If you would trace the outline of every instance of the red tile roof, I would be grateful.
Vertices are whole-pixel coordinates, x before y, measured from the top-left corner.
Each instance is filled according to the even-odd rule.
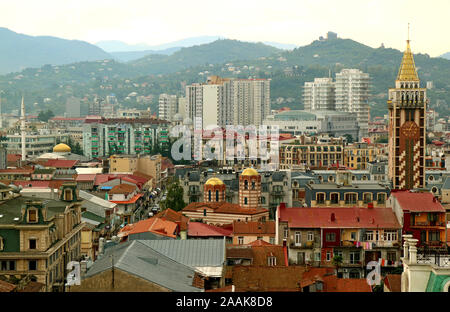
[[[110,191],[109,189],[108,194],[128,194],[132,193],[136,191],[136,186],[128,184],[121,184],[114,186]]]
[[[324,288],[324,292],[372,292],[372,287],[368,284],[366,279],[337,278],[334,274],[329,276],[323,276]]]
[[[10,162],[16,162],[20,160],[21,160],[21,154],[7,154],[7,161]]]
[[[390,194],[397,200],[403,211],[420,212],[445,212],[445,210],[441,203],[436,199],[432,193],[426,192],[397,191],[394,191]]]
[[[21,186],[24,188],[46,188],[59,189],[64,182],[71,181],[69,180],[42,180],[44,181],[38,180],[32,180],[34,181],[26,180],[17,180],[10,182],[17,186]]]
[[[392,292],[401,292],[401,275],[399,274],[387,274],[384,279],[384,285]]]
[[[273,244],[271,244],[263,240],[259,239],[257,240],[256,240],[247,244],[247,245],[252,246],[273,246]]]
[[[18,168],[16,169],[0,169],[0,175],[1,173],[12,174],[27,174],[31,175],[32,174],[34,170],[32,169],[26,169]]]
[[[49,159],[43,164],[45,167],[60,168],[71,168],[75,166],[78,162],[78,160],[74,160],[58,159]]]
[[[94,181],[96,176],[96,174],[78,174],[76,178],[76,181],[81,182],[85,182]]]
[[[275,235],[275,221],[260,222],[256,221],[249,221],[251,222],[243,221],[233,221],[233,235],[242,235],[246,234],[253,235]]]
[[[116,179],[125,178],[129,178],[132,183],[137,183],[139,187],[140,187],[148,181],[148,178],[142,177],[140,174],[140,176],[129,174],[97,174],[95,178],[95,180],[94,185],[97,186],[109,181]]]
[[[190,222],[188,225],[188,236],[195,237],[222,237],[227,236],[227,237],[231,236],[231,231],[229,230],[223,229],[223,228],[199,222]]]
[[[13,284],[0,280],[0,292],[12,292],[17,286]]]
[[[249,209],[243,208],[239,205],[226,202],[218,202],[220,203],[214,202],[193,202],[186,206],[182,211],[189,212],[203,212],[203,209],[211,210],[215,213],[226,214],[233,214],[252,215],[264,213],[268,212],[268,210],[264,209],[259,210],[255,209]]]
[[[137,194],[130,199],[125,201],[116,201],[110,200],[111,203],[122,204],[132,204],[136,202],[139,198],[143,196],[143,194],[139,193]]]
[[[181,213],[173,210],[169,208],[168,208],[164,210],[154,216],[160,218],[177,223],[180,227],[180,231],[184,231],[188,229],[188,226],[189,218],[185,216]]]
[[[373,228],[400,229],[401,227],[391,208],[360,208],[354,207],[318,208],[285,208],[279,207],[279,217],[281,222],[288,222],[289,227],[298,228]],[[331,220],[334,215],[334,221]]]
[[[122,237],[130,235],[148,232],[152,232],[156,234],[165,236],[173,238],[176,238],[176,232],[178,225],[174,222],[155,217],[151,217],[153,218],[146,219],[133,224],[129,224],[120,230],[118,236]]]

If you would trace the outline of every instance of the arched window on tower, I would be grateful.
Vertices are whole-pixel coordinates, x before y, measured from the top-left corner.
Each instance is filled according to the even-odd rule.
[[[210,189],[208,192],[208,201],[211,201],[211,195],[212,197],[211,191]]]
[[[254,180],[253,182],[252,180],[252,190],[255,190],[255,185],[256,185]]]
[[[247,190],[248,190],[248,180],[244,180],[244,189]]]
[[[244,197],[244,205],[248,205],[248,201],[247,197]]]
[[[216,190],[216,202],[219,202],[219,192],[220,191]]]

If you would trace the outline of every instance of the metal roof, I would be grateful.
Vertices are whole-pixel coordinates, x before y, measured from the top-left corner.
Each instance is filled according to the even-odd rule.
[[[140,241],[144,244],[172,259],[183,264],[193,267],[218,266],[223,266],[225,259],[225,240],[221,239],[197,239],[193,240],[152,240]]]
[[[199,292],[203,290],[192,286],[195,270],[183,264],[179,263],[156,251],[140,240],[135,240],[128,242],[119,244],[106,250],[104,255],[98,258],[90,268],[85,276],[88,278],[112,268],[112,261],[114,261],[114,268],[118,269],[146,280],[171,290],[179,292]]]

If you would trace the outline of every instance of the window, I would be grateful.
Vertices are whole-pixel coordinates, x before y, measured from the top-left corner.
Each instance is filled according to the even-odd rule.
[[[295,245],[301,245],[301,232],[295,232]]]
[[[343,254],[341,250],[335,250],[334,253],[334,257],[341,257],[341,259]]]
[[[312,232],[308,232],[307,236],[307,240],[310,241],[314,241],[314,233]]]
[[[211,196],[212,198],[211,190],[209,190],[208,193],[208,201],[211,202]]]
[[[331,204],[339,204],[339,194],[337,193],[331,193],[330,197],[331,201]]]
[[[284,238],[288,238],[289,229],[286,227],[284,229]]]
[[[364,204],[368,204],[368,203],[372,202],[372,194],[370,193],[365,193],[364,192],[363,197]]]
[[[387,252],[387,260],[390,261],[394,262],[398,260],[397,259],[396,252]]]
[[[269,240],[270,244],[275,244],[275,238],[274,237],[270,237]]]
[[[266,202],[265,197],[262,196],[261,199],[261,204],[265,204]]]
[[[351,232],[351,240],[354,241],[356,240],[356,234],[358,233],[354,232]]]
[[[336,234],[334,233],[327,233],[326,236],[326,241],[329,242],[335,242],[336,238]]]
[[[244,180],[244,189],[247,190],[248,190],[248,180]]]
[[[350,259],[350,264],[358,264],[360,261],[360,252],[351,252],[349,253]]]
[[[37,222],[37,210],[33,209],[28,211],[28,222]]]
[[[326,254],[326,260],[327,262],[331,261],[331,252],[328,251]]]
[[[256,185],[254,180],[253,182],[252,180],[252,190],[255,190],[255,185]]]
[[[349,278],[354,279],[358,279],[360,278],[360,274],[358,270],[351,270],[349,273]]]
[[[37,260],[30,260],[29,263],[29,269],[30,271],[34,271],[37,270]]]
[[[428,240],[431,241],[440,241],[440,234],[439,236],[440,232],[438,231],[430,231],[428,234]]]
[[[384,241],[397,241],[397,231],[384,231]]]
[[[374,239],[373,231],[367,231],[365,234],[365,240],[368,241],[373,241]]]
[[[219,192],[220,191],[216,190],[216,202],[219,202]]]
[[[320,252],[316,252],[315,254],[314,252],[315,260],[316,261],[320,261],[321,260],[320,256],[321,256]]]
[[[36,239],[29,239],[29,249],[36,249]]]
[[[386,200],[386,194],[384,193],[380,193],[382,194],[378,194],[378,203],[380,204],[384,204]]]
[[[272,256],[269,256],[268,259],[268,266],[276,266],[276,257]]]
[[[0,250],[1,252],[4,248],[4,240],[0,235]]]
[[[345,204],[356,204],[357,200],[357,194],[355,193],[345,193],[344,198],[345,196]]]
[[[317,195],[316,193],[316,198],[317,204],[324,204],[325,202],[325,194],[323,193],[318,193]]]
[[[248,201],[247,197],[244,197],[244,205],[248,205]]]
[[[239,245],[244,244],[244,237],[238,237],[238,243]]]

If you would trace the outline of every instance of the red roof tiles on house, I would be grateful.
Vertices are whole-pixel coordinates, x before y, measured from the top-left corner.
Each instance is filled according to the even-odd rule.
[[[76,181],[79,182],[90,182],[95,180],[96,174],[78,174],[76,178]]]
[[[17,286],[13,284],[0,280],[0,292],[12,292]]]
[[[391,208],[355,208],[347,207],[325,208],[283,208],[279,207],[279,217],[281,222],[288,222],[290,227],[297,228],[375,228],[400,229],[401,227]]]
[[[129,194],[134,192],[135,190],[136,192],[136,186],[128,184],[121,184],[114,186],[109,192],[108,190],[108,194]]]
[[[399,274],[387,274],[384,279],[384,285],[392,292],[401,292],[401,275]]]
[[[275,235],[275,222],[273,221],[260,222],[256,221],[234,221],[233,224],[233,234],[238,235],[238,234],[261,235]]]
[[[156,234],[165,236],[173,238],[176,238],[176,230],[178,226],[175,222],[170,221],[155,217],[151,217],[153,218],[146,219],[133,224],[129,224],[120,230],[118,236],[122,237],[130,235],[148,232],[152,232]]]
[[[130,199],[125,201],[116,201],[110,200],[111,203],[122,204],[132,204],[136,202],[139,198],[143,196],[143,194],[139,193],[137,194]]]
[[[44,164],[45,167],[58,168],[71,168],[75,166],[78,162],[78,160],[74,160],[56,159],[49,159]]]
[[[154,216],[160,218],[177,223],[180,227],[180,231],[184,231],[188,229],[189,218],[185,216],[181,213],[173,210],[169,208],[168,208],[164,210]]]
[[[188,236],[195,237],[222,237],[226,236],[227,237],[231,236],[232,231],[224,229],[223,228],[199,222],[190,222],[188,225]]]
[[[241,206],[237,204],[234,204],[226,202],[218,202],[220,203],[214,202],[193,202],[186,206],[182,211],[195,212],[203,212],[204,209],[211,210],[215,213],[232,214],[253,215],[268,212],[266,209],[256,210],[258,209],[247,209],[241,208]]]
[[[420,212],[445,212],[445,210],[441,203],[436,199],[432,193],[426,192],[421,193],[417,192],[405,191],[394,191],[390,194],[397,200],[403,211]]]

